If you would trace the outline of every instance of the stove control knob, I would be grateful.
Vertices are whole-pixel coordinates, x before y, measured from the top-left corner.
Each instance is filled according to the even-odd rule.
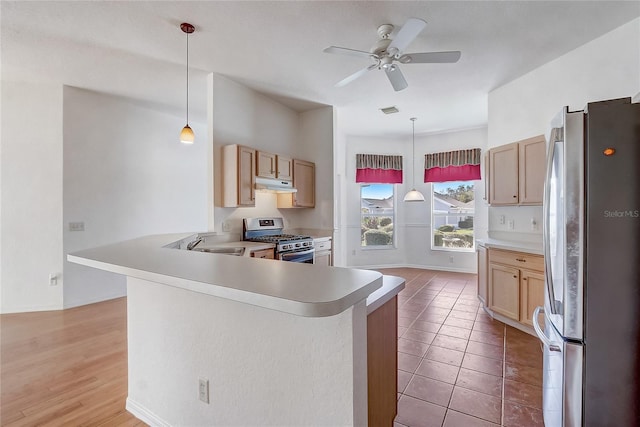
[[[296,247],[300,247],[300,243],[296,243],[295,246]]]

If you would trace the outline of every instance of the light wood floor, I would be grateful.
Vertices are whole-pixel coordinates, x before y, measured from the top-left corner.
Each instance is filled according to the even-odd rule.
[[[9,314],[0,316],[1,363],[0,372],[0,426],[141,426],[145,425],[125,410],[125,402],[127,395],[127,358],[126,297],[67,310],[33,313]]]

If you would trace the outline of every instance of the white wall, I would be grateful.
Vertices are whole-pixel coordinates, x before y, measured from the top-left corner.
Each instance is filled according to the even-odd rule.
[[[431,184],[424,184],[424,154],[436,152],[473,148],[485,149],[487,142],[486,127],[462,131],[425,135],[416,134],[415,159],[411,165],[412,152],[411,135],[407,138],[380,138],[356,136],[346,136],[342,151],[344,158],[344,178],[341,189],[346,196],[340,200],[345,204],[339,208],[344,210],[344,222],[340,224],[341,243],[346,265],[363,267],[408,266],[470,272],[476,272],[475,252],[431,250]],[[360,185],[355,182],[355,162],[357,153],[371,153],[404,156],[404,183],[396,185],[396,218],[395,223],[396,247],[391,249],[381,249],[361,248],[360,243]],[[476,190],[476,212],[475,221],[478,238],[486,235],[487,208],[482,201],[483,181],[478,181],[475,186]],[[412,170],[415,177],[415,188],[425,195],[426,203],[406,203],[402,201],[405,193],[412,188]]]
[[[63,302],[63,288],[61,282],[56,286],[49,286],[49,274],[61,275],[63,270],[62,253],[63,242],[62,223],[62,146],[63,142],[62,121],[63,90],[61,85],[14,82],[2,80],[1,177],[1,256],[0,263],[2,267],[0,281],[1,313],[61,309]]]
[[[565,105],[574,110],[583,109],[588,102],[624,97],[632,97],[640,91],[640,17],[580,47],[489,93],[488,140],[489,148],[545,133],[551,120]],[[499,224],[498,218],[501,214],[515,221],[514,232],[541,238],[541,227],[536,230],[531,230],[531,218],[541,219],[541,207],[519,207],[515,208],[490,208],[489,227],[490,232],[510,233],[505,225]]]
[[[206,127],[199,123],[190,122],[196,136],[194,145],[182,145],[178,139],[179,132],[184,125],[184,118],[157,111],[135,101],[71,87],[64,87],[64,191],[63,204],[64,254],[75,251],[151,234],[206,230]],[[65,260],[64,273],[64,308],[126,295],[125,277],[70,263]],[[84,222],[84,232],[69,231],[68,222]]]
[[[200,426],[236,426],[259,425],[288,426],[366,426],[366,307],[363,301],[334,316],[315,318],[298,316],[134,278],[128,278],[128,314],[129,372],[127,409],[151,425]],[[209,379],[210,403],[206,404],[198,400],[198,383],[200,378]]]
[[[331,107],[299,113],[256,91],[223,76],[211,73],[208,83],[210,152],[213,156],[213,162],[210,166],[209,188],[214,197],[209,196],[215,207],[209,215],[208,229],[222,234],[222,224],[226,222],[231,227],[230,238],[238,238],[242,231],[242,218],[262,216],[283,216],[286,228],[320,228],[311,224],[318,218],[327,223],[327,228],[332,228],[332,176],[332,126]],[[221,147],[229,144],[238,144],[269,152],[316,162],[316,176],[324,176],[329,182],[317,183],[316,196],[316,209],[277,209],[277,199],[275,194],[256,192],[256,206],[248,208],[219,208],[221,193]]]

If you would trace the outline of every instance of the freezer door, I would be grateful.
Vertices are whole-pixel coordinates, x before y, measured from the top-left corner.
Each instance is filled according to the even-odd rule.
[[[583,416],[583,395],[582,378],[584,355],[584,346],[578,343],[564,341],[547,316],[544,316],[544,332],[539,324],[539,315],[543,310],[541,306],[535,310],[533,318],[534,328],[544,347],[543,354],[543,416],[545,426],[564,427],[581,427]]]
[[[569,113],[566,107],[561,116],[561,127],[553,129],[549,137],[544,207],[544,230],[545,270],[547,290],[546,303],[548,317],[563,337],[583,341],[583,271],[584,235],[584,115],[582,111]]]

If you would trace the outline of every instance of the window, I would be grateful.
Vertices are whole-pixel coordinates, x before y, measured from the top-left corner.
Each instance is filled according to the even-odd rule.
[[[394,241],[394,234],[393,230],[394,224],[395,205],[394,200],[394,184],[361,184],[361,247],[369,247],[388,248],[393,247]]]
[[[453,182],[432,183],[432,249],[470,251],[474,249],[474,234],[473,230],[474,214],[474,181],[451,181]]]

